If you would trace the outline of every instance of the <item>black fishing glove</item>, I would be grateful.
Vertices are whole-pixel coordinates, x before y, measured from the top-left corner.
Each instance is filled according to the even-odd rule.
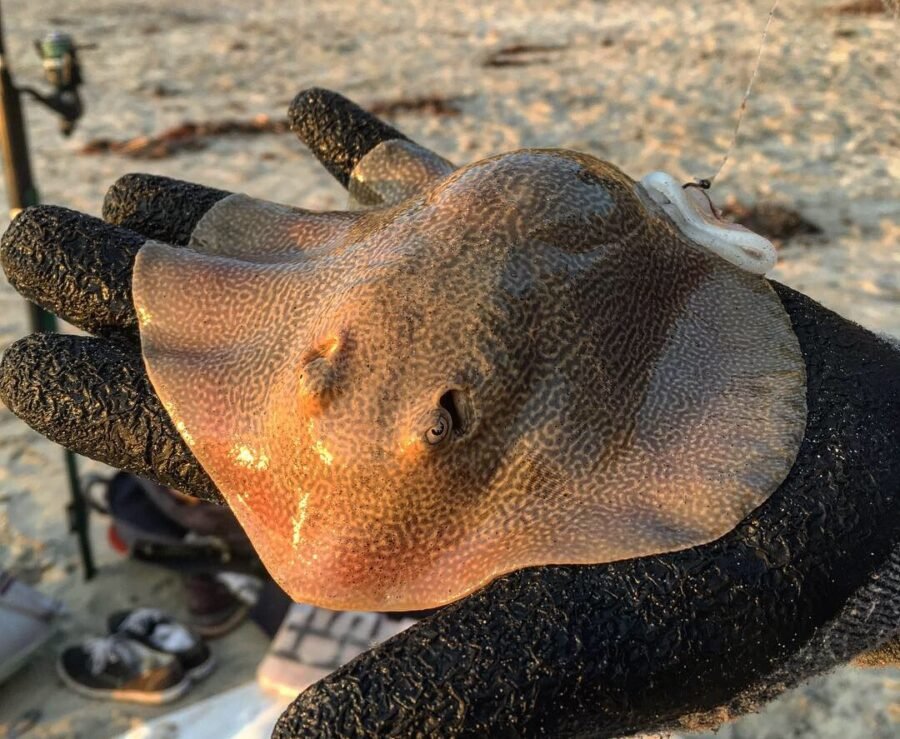
[[[732,532],[712,543],[684,551],[603,565],[538,567],[516,572],[433,614],[304,691],[279,721],[275,736],[614,736],[663,728],[695,729],[714,725],[753,708],[801,680],[891,641],[900,633],[900,350],[787,287],[772,283],[793,322],[807,366],[808,425],[794,468],[780,488]],[[56,206],[30,208],[17,217],[2,239],[2,264],[12,284],[24,295],[95,336],[31,335],[10,346],[0,365],[0,396],[10,409],[45,436],[77,452],[211,501],[222,499],[177,432],[149,383],[141,359],[131,289],[131,271],[137,251],[147,238],[184,246],[204,212],[228,193],[156,176],[130,174],[117,182],[105,197],[103,221]],[[290,110],[294,130],[344,186],[354,165],[376,144],[402,135],[334,93],[313,89],[298,96]]]

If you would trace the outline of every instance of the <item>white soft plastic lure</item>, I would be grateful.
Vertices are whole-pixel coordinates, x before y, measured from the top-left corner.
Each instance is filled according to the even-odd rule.
[[[722,220],[714,212],[708,199],[695,188],[685,188],[671,175],[658,171],[647,175],[639,181],[650,196],[672,220],[685,236],[736,266],[751,273],[763,275],[770,271],[777,263],[777,254],[774,246],[770,241],[740,225]]]

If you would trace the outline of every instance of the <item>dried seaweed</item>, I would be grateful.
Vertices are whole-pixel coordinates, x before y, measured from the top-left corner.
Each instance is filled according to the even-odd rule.
[[[400,98],[391,100],[377,101],[366,107],[372,113],[379,116],[391,117],[401,113],[418,113],[437,116],[458,116],[461,112],[460,99],[437,96],[420,96],[422,97]]]
[[[158,159],[167,158],[184,151],[196,151],[206,148],[213,139],[226,136],[250,136],[266,134],[282,134],[290,131],[289,121],[285,118],[272,118],[266,115],[260,115],[248,120],[187,121],[154,135],[144,135],[122,140],[99,138],[87,142],[78,152],[85,155],[112,154],[138,159]],[[435,96],[416,97],[377,101],[368,106],[370,111],[379,116],[390,117],[402,113],[415,113],[438,116],[455,116],[461,113],[458,99]]]
[[[213,138],[230,135],[252,135],[285,133],[290,130],[288,119],[274,119],[262,114],[249,120],[232,120],[197,122],[188,121],[155,135],[146,135],[123,140],[100,138],[91,140],[80,150],[81,154],[89,155],[110,153],[137,159],[155,159],[166,158],[182,151],[191,151],[205,148]]]
[[[891,12],[896,16],[898,5],[896,1],[892,2],[887,2],[884,0],[853,0],[843,4],[829,8],[830,13],[838,15],[871,15]]]
[[[482,66],[493,67],[525,66],[529,65],[547,63],[552,59],[545,55],[549,52],[565,50],[565,45],[533,44],[520,43],[503,47],[490,53],[483,62]]]
[[[731,201],[722,206],[721,213],[731,220],[769,239],[781,242],[785,242],[802,235],[817,235],[822,233],[821,227],[806,218],[797,211],[783,204],[764,201],[748,206],[736,201]]]

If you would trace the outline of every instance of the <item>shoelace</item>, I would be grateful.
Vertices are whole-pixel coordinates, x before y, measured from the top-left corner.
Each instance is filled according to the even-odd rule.
[[[263,584],[259,578],[241,573],[221,572],[216,575],[216,579],[227,587],[230,593],[247,605],[253,606],[258,600]]]
[[[139,608],[134,610],[124,619],[119,628],[120,631],[125,631],[143,635],[149,635],[154,629],[157,622],[168,620],[167,616],[163,611],[153,608]]]
[[[82,646],[87,654],[90,672],[94,675],[100,675],[109,664],[120,662],[128,666],[133,666],[135,660],[133,654],[124,641],[114,636],[96,637],[87,639]]]
[[[169,652],[181,652],[190,649],[193,645],[195,640],[188,630],[183,626],[174,621],[161,610],[153,608],[140,608],[131,612],[123,621],[119,628],[120,632],[136,634],[149,638],[153,645]]]

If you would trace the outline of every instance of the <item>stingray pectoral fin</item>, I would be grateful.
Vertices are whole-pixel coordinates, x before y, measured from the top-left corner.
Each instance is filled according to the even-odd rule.
[[[455,168],[450,162],[434,153],[408,140],[395,139],[380,143],[363,157],[353,169],[348,186],[351,207],[364,208],[396,204],[408,198],[451,173]]]
[[[241,194],[232,194],[216,202],[198,223],[191,235],[188,247],[202,253],[237,258],[244,261],[264,263],[283,260],[293,255],[301,256],[311,249],[324,248],[345,236],[363,215],[351,212],[314,212],[275,203]]]
[[[214,481],[258,545],[261,523],[241,501],[276,488],[271,462],[275,456],[268,447],[265,423],[269,417],[270,393],[295,357],[297,325],[290,317],[297,298],[287,288],[291,275],[305,266],[288,263],[261,264],[148,241],[136,256],[133,275],[133,295],[140,328],[141,350],[149,379],[176,429]]]

